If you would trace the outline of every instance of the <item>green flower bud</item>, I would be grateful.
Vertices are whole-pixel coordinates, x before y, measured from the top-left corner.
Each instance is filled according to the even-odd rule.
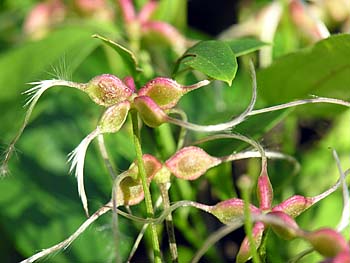
[[[296,223],[294,219],[285,213],[281,211],[276,211],[266,214],[269,216],[275,217],[279,220],[275,223],[274,220],[268,221],[270,222],[264,222],[269,224],[275,233],[287,240],[292,239],[298,236],[300,232],[298,224]]]
[[[220,202],[214,206],[210,206],[208,210],[208,212],[218,218],[221,222],[225,224],[229,224],[236,219],[244,216],[244,201],[240,199],[236,198],[233,198]],[[252,214],[256,214],[260,213],[260,210],[256,207],[254,205],[250,205],[250,210]]]
[[[99,122],[99,127],[101,131],[101,133],[113,133],[118,131],[124,123],[125,121],[130,108],[130,102],[128,101],[123,101],[115,105],[109,107],[104,113],[101,118]]]
[[[117,187],[116,194],[116,202],[117,206],[126,205],[135,205],[139,203],[143,200],[144,196],[143,188],[141,179],[140,179],[136,160],[125,173],[127,173],[127,177],[123,179]],[[142,156],[145,168],[148,183],[150,183],[153,178],[157,172],[161,169],[162,165],[156,158],[151,155],[146,154]]]
[[[272,208],[272,211],[281,211],[285,213],[294,218],[301,214],[303,212],[307,209],[314,204],[314,203],[313,199],[298,195],[296,195],[291,197],[279,204]]]
[[[109,106],[116,104],[129,98],[135,91],[126,85],[118,78],[113,75],[107,74],[102,74],[104,75],[97,76],[91,80],[86,86],[85,91],[96,104],[108,107]]]
[[[168,168],[176,177],[187,180],[194,180],[204,174],[208,169],[217,165],[221,163],[221,159],[213,157],[209,155],[199,147],[189,146],[191,147],[186,147],[177,152],[174,156],[167,160],[165,164]]]
[[[330,228],[325,228],[314,231],[305,234],[304,237],[313,247],[317,251],[322,255],[326,257],[333,257],[337,256],[340,252],[349,250],[348,245],[346,241],[342,235],[338,232]]]
[[[150,98],[146,96],[139,96],[134,99],[134,107],[136,108],[145,124],[151,127],[156,127],[162,124],[167,121],[167,116],[165,112]]]
[[[139,96],[148,96],[163,110],[172,108],[176,105],[181,97],[185,94],[192,90],[196,89],[209,83],[207,80],[199,82],[191,86],[183,86],[179,84],[174,80],[167,78],[159,77],[152,80],[139,90],[138,93]]]
[[[252,256],[250,247],[250,243],[247,236],[246,236],[243,241],[241,245],[238,253],[236,257],[236,263],[244,263],[253,257]],[[257,248],[260,246],[262,239],[263,233],[265,229],[265,225],[261,222],[257,222],[254,226],[252,230],[253,239],[255,243],[255,248]]]

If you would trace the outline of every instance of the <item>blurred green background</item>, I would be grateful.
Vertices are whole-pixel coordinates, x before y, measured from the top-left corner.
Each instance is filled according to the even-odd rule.
[[[94,129],[102,110],[85,95],[75,90],[58,87],[49,90],[41,98],[24,133],[16,146],[16,152],[9,164],[10,174],[0,180],[0,256],[1,262],[17,262],[68,237],[86,219],[78,196],[75,177],[68,173],[67,154],[73,150],[85,136]],[[116,3],[108,0],[108,13],[105,6],[90,13],[73,1],[63,1],[66,8],[64,18],[48,25],[43,32],[27,32],[24,26],[29,13],[40,1],[19,1],[1,0],[0,6],[0,145],[4,150],[19,128],[24,117],[26,96],[20,94],[30,87],[29,82],[63,76],[78,82],[85,82],[102,73],[111,73],[121,78],[129,74],[122,58],[91,35],[96,33],[107,36],[119,43],[127,45],[126,36]],[[349,126],[350,112],[339,106],[319,105],[305,105],[293,111],[283,111],[251,117],[236,129],[241,133],[259,140],[266,149],[277,150],[294,156],[301,163],[301,171],[293,176],[293,166],[285,161],[270,161],[269,170],[277,202],[294,194],[317,195],[332,185],[339,176],[330,148],[337,149],[344,169],[348,168],[350,147]],[[273,64],[258,71],[258,108],[316,95],[333,97],[350,100],[350,35],[340,34],[317,43],[300,33],[289,15],[287,1],[281,1],[284,12],[273,41]],[[218,81],[181,99],[180,105],[188,114],[190,120],[197,123],[213,123],[225,120],[243,111],[250,98],[250,82],[247,66],[248,59],[253,59],[258,69],[259,58],[257,52],[239,58],[239,70],[231,87]],[[232,10],[232,20],[217,22],[217,17],[199,10],[195,0],[188,5],[191,27],[187,26],[187,1],[162,0],[154,18],[169,22],[190,38],[213,39],[228,23],[239,22],[255,14],[272,1],[238,1],[234,6],[227,1],[218,1],[213,8],[216,12]],[[235,178],[245,172],[255,177],[258,173],[259,164],[255,159],[231,165],[226,164],[209,171],[205,177],[193,182],[175,181],[170,192],[172,201],[186,199],[211,204],[237,195],[235,188]],[[90,227],[67,249],[48,257],[48,262],[112,262],[114,257],[111,217],[108,213]],[[221,225],[211,217],[192,209],[182,208],[173,214],[179,246],[180,262],[187,262],[209,234]],[[92,143],[87,153],[85,165],[85,183],[90,208],[93,212],[110,199],[112,182],[98,150],[97,144]],[[151,39],[143,42],[142,51],[138,56],[154,67],[140,81],[141,85],[149,78],[160,75],[169,75],[178,56],[170,47]],[[341,195],[339,191],[302,215],[298,220],[302,228],[313,230],[321,226],[335,226],[340,218],[342,206]],[[127,169],[135,156],[127,124],[119,133],[106,136],[107,145],[118,172]],[[238,230],[219,242],[201,262],[234,262],[234,255],[244,234]],[[268,251],[278,252],[267,255],[272,262],[284,262],[308,246],[300,240],[284,241],[285,248],[281,248],[281,240],[269,232]],[[120,227],[122,238],[120,253],[126,258],[141,226],[121,218]],[[157,138],[158,130],[143,128],[144,151],[164,159],[172,148],[162,149]],[[246,148],[243,143],[222,141],[202,146],[211,154],[218,156]],[[133,262],[144,262],[150,240],[146,236],[146,241],[139,249]],[[207,24],[219,24],[216,30],[202,27],[201,11]],[[333,22],[330,27],[331,32],[341,32],[341,24]],[[132,209],[136,215],[144,215],[144,205],[140,205]],[[316,262],[319,258],[315,252],[301,262]],[[159,129],[169,129],[176,139],[179,129],[164,125]],[[192,83],[196,75],[190,74],[178,80]],[[161,246],[167,251],[165,232],[160,227],[159,232],[164,233]],[[191,132],[186,139],[189,143],[200,136]],[[146,1],[135,1],[136,7],[141,7]]]

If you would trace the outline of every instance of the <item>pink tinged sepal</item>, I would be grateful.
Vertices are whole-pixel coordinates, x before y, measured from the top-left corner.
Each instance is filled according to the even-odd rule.
[[[153,128],[153,127],[157,127],[167,121],[167,115],[150,97],[144,96],[139,96],[134,99],[134,107],[136,108],[145,124]]]
[[[271,207],[272,202],[273,198],[273,189],[267,173],[267,169],[266,166],[263,166],[261,174],[258,179],[257,188],[257,196],[259,201],[260,209],[265,210],[269,210]]]
[[[350,263],[350,251],[348,250],[344,250],[346,251],[341,251],[341,252],[337,254],[338,255],[332,258],[329,258],[321,262],[322,263]]]
[[[221,163],[221,159],[213,157],[206,153],[205,151],[198,147],[191,146],[183,148],[179,151],[169,159],[167,160],[165,164],[168,168],[176,177],[187,180],[194,180],[202,175],[209,169]]]
[[[127,173],[127,177],[123,179],[117,187],[116,194],[116,206],[127,205],[135,205],[139,203],[144,199],[144,195],[141,178],[140,180],[137,163],[136,160],[125,173]],[[162,168],[162,164],[154,157],[151,155],[146,154],[142,156],[146,172],[147,182],[150,183],[153,178],[158,171]]]
[[[235,220],[240,219],[244,216],[244,201],[240,199],[236,198],[233,198],[220,202],[214,206],[210,206],[208,210],[209,214],[210,213],[219,219],[222,223],[226,224],[230,224],[231,223]],[[260,210],[256,207],[254,205],[250,205],[250,210],[251,214],[259,214]]]
[[[186,49],[186,44],[187,46],[186,40],[175,27],[167,23],[159,21],[150,21],[142,24],[142,33],[145,35],[151,34],[159,36],[161,41],[167,43],[173,47],[177,53],[183,53]]]
[[[314,204],[314,203],[313,199],[298,195],[296,195],[291,197],[279,204],[272,208],[272,211],[281,211],[285,213],[294,218],[298,216]]]
[[[272,230],[281,237],[287,240],[292,239],[298,236],[300,232],[298,224],[295,221],[292,217],[283,212],[279,211],[275,211],[267,214],[272,219],[269,221],[264,223],[266,224],[270,226],[271,226]],[[278,220],[274,220],[275,217]]]
[[[126,85],[118,78],[113,75],[107,74],[97,76],[88,82],[85,91],[96,104],[101,105],[107,107],[128,99],[134,92],[134,90]]]
[[[135,83],[133,77],[129,76],[128,76],[123,79],[123,80],[127,87],[134,92],[136,92],[136,88]]]
[[[141,96],[147,96],[151,98],[162,110],[169,109],[175,106],[183,95],[193,90],[209,84],[208,80],[202,81],[190,86],[183,86],[179,84],[174,80],[167,78],[162,77],[158,77],[150,81],[143,87],[139,90],[138,95]]]
[[[151,16],[154,12],[158,6],[158,4],[155,0],[151,0],[147,2],[140,11],[137,16],[137,19],[140,24],[142,24],[149,20],[150,20]]]
[[[330,36],[330,34],[327,28],[324,23],[313,14],[306,4],[305,4],[300,0],[292,0],[289,4],[289,8],[292,20],[299,29],[303,30],[306,35],[307,35],[315,41],[317,41],[321,39],[326,38]]]
[[[312,245],[312,247],[322,255],[326,257],[335,257],[343,251],[347,251],[347,253],[350,253],[348,245],[346,241],[342,235],[338,232],[330,228],[323,228],[318,230],[310,232],[304,234],[304,238]]]
[[[120,0],[118,1],[121,12],[124,19],[124,22],[127,23],[131,22],[134,20],[135,20],[136,15],[135,14],[135,10],[133,5],[132,0]]]
[[[238,253],[236,257],[236,263],[242,263],[247,262],[250,258],[251,260],[252,256],[250,248],[250,243],[247,236],[246,236],[243,241],[241,245]],[[260,246],[265,228],[264,223],[260,222],[256,222],[252,230],[252,233],[255,244],[255,248],[257,248]]]
[[[101,118],[99,122],[99,128],[101,131],[101,133],[114,133],[118,131],[122,126],[124,123],[126,119],[131,105],[129,101],[122,101],[115,105],[109,107],[104,113]]]

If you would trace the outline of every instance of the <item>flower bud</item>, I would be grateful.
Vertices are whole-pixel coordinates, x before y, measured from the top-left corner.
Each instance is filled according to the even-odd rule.
[[[146,96],[139,96],[134,99],[134,107],[136,108],[145,124],[151,127],[156,127],[162,124],[167,121],[167,116],[165,112],[150,98]]]
[[[270,220],[272,221],[264,222],[270,225],[274,232],[283,238],[288,240],[297,237],[299,232],[299,227],[293,218],[281,211],[275,211],[267,214],[269,216],[275,217],[279,220],[278,221]]]
[[[130,102],[128,101],[123,101],[115,105],[109,107],[102,116],[99,123],[99,127],[102,133],[113,133],[118,131],[124,123],[125,121],[130,108]]]
[[[273,198],[273,191],[269,177],[267,173],[266,167],[264,167],[261,175],[259,176],[257,186],[257,195],[259,202],[260,206],[259,206],[262,210],[266,210],[271,208],[271,206]]]
[[[272,208],[272,211],[281,211],[285,213],[294,218],[298,216],[307,209],[315,203],[309,198],[303,196],[297,195],[291,197],[279,204]]]
[[[179,151],[169,159],[167,160],[165,164],[174,175],[179,178],[187,180],[194,180],[204,174],[208,169],[217,165],[221,163],[221,159],[213,157],[209,155],[199,147],[190,146],[184,148]]]
[[[42,2],[37,4],[30,12],[25,19],[24,24],[24,32],[32,38],[35,39],[39,39],[46,35],[52,26],[61,22],[62,22],[66,14],[66,8],[61,0],[52,0],[54,1]]]
[[[238,253],[236,257],[236,263],[243,263],[248,261],[252,256],[250,247],[250,243],[247,236],[246,236],[243,241],[241,245]],[[255,248],[259,247],[261,243],[263,234],[265,227],[263,223],[261,222],[257,222],[254,226],[252,230],[253,239],[255,243]]]
[[[333,257],[337,256],[340,252],[349,250],[348,245],[346,241],[342,235],[338,232],[330,228],[325,228],[304,234],[304,238],[312,245],[314,249],[322,255],[326,257]]]
[[[108,74],[104,74],[95,77],[86,85],[85,92],[87,92],[90,97],[96,104],[108,107],[115,104],[125,100],[129,98],[133,94],[134,90],[125,85],[120,79],[112,75]]]
[[[244,201],[240,199],[236,198],[233,198],[220,202],[214,206],[211,206],[208,210],[208,212],[218,218],[221,222],[225,224],[229,224],[236,219],[244,216]],[[252,214],[256,214],[260,213],[260,210],[256,207],[254,205],[250,205],[250,210]]]
[[[117,188],[116,193],[116,202],[117,206],[126,205],[134,205],[139,203],[143,200],[144,196],[142,182],[139,176],[138,167],[136,162],[134,162],[126,173],[128,173],[128,176],[122,180]],[[156,158],[151,155],[146,154],[142,156],[145,168],[148,183],[150,183],[153,178],[157,172],[161,169],[162,165]]]
[[[138,95],[141,96],[147,96],[151,98],[161,109],[169,109],[175,106],[183,95],[194,89],[196,89],[209,83],[208,81],[202,81],[195,84],[191,86],[183,86],[179,84],[174,80],[167,78],[162,77],[158,77],[150,81],[143,87],[139,90]]]
[[[162,166],[162,168],[155,174],[154,181],[158,184],[162,184],[169,183],[170,181],[171,176],[171,172],[168,170],[166,166]]]
[[[160,108],[164,109],[168,109],[174,107],[182,96],[184,92],[180,85],[174,80],[162,77],[158,77],[150,81],[143,87],[139,90],[138,95],[141,96],[147,96],[151,98]]]

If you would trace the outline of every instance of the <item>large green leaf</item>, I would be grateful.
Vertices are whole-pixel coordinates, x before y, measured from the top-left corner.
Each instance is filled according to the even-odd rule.
[[[237,64],[236,57],[229,45],[221,41],[210,40],[208,41],[202,41],[198,43],[186,51],[184,55],[179,59],[178,63],[182,63],[191,68],[201,72],[205,74],[214,79],[220,80],[225,82],[231,85],[236,73],[237,69]]]
[[[307,97],[311,94],[319,96],[335,97],[342,99],[346,99],[350,98],[349,88],[350,84],[350,35],[346,34],[340,34],[321,41],[312,46],[279,58],[270,66],[258,72],[258,86],[260,96],[267,102],[271,104],[279,103]]]
[[[237,57],[240,56],[251,53],[269,44],[265,42],[263,42],[254,38],[240,38],[238,39],[231,40],[229,41],[225,41],[231,48]]]

